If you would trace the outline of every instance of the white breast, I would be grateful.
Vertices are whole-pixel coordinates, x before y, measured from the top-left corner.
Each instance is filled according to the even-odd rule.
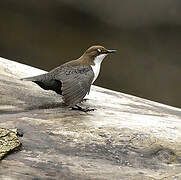
[[[93,84],[95,80],[96,80],[98,76],[100,71],[100,67],[103,60],[106,56],[108,54],[102,54],[98,56],[94,59],[94,61],[95,65],[91,65],[92,68],[94,73],[94,78],[92,82],[92,84]]]

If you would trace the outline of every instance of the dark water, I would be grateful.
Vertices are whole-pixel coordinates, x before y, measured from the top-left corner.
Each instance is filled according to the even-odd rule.
[[[175,106],[181,107],[181,85],[180,81],[181,73],[181,13],[180,9],[181,5],[180,1],[171,1],[165,0],[163,4],[162,0],[150,1],[148,5],[143,0],[127,1],[109,1],[105,0],[95,1],[88,1],[34,0],[25,1],[21,0],[16,1],[10,0],[0,0],[0,56],[47,70],[49,70],[67,61],[78,57],[90,46],[96,44],[104,45],[106,48],[117,49],[117,53],[106,58],[102,65],[101,73],[95,84],[100,86],[153,100]]]

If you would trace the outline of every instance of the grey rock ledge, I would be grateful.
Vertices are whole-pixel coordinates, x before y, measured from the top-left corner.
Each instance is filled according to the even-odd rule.
[[[97,109],[97,111],[86,113],[71,110],[65,107],[60,96],[50,91],[44,91],[34,83],[18,80],[21,78],[40,74],[46,72],[41,70],[25,65],[2,58],[0,60],[0,128],[18,128],[23,130],[24,135],[21,139],[22,145],[22,150],[17,153],[11,154],[1,161],[0,172],[0,179],[83,179],[161,179],[181,179],[181,109],[176,108],[151,101],[133,96],[94,86],[92,88],[86,104]]]

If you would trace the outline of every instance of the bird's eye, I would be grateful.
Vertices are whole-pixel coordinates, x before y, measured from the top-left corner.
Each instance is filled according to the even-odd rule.
[[[97,49],[98,52],[101,53],[101,49]]]

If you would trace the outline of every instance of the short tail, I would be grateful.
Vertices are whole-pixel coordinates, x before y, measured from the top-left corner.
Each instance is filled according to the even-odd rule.
[[[46,75],[44,74],[36,76],[31,77],[23,78],[19,79],[21,80],[26,81],[41,81],[42,80],[42,76]]]
[[[28,81],[34,81],[35,80],[34,77],[29,77],[27,78],[22,78],[19,80]]]

